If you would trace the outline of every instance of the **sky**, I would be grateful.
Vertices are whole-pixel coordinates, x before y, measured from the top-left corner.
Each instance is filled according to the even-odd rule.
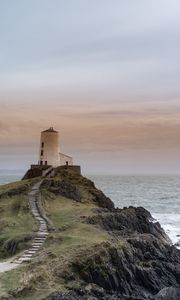
[[[38,161],[40,131],[52,126],[60,132],[61,144],[61,151],[74,157],[74,164],[80,164],[85,173],[113,174],[180,173],[180,27],[180,0],[110,0],[13,0],[0,0],[0,169],[27,169],[30,164]]]

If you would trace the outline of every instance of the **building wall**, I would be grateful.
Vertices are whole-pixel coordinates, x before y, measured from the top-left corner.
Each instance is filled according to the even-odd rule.
[[[50,165],[54,167],[56,167],[60,165],[60,159],[59,154],[60,150],[59,143],[59,133],[55,131],[43,131],[42,133],[41,131],[40,147],[39,160],[39,164],[42,165]]]
[[[61,166],[65,165],[69,165],[72,166],[73,165],[73,161],[72,157],[66,155],[62,153],[59,153],[60,157],[60,164]]]

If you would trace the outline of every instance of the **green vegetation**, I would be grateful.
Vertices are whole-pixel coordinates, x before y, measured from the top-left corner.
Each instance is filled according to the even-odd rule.
[[[91,203],[84,203],[73,201],[67,198],[60,196],[56,196],[56,197],[52,194],[46,192],[44,196],[44,205],[47,212],[48,210],[48,216],[51,220],[56,231],[49,235],[49,238],[47,239],[46,246],[51,251],[57,255],[65,253],[66,254],[72,252],[74,253],[75,250],[80,247],[81,249],[95,244],[100,243],[108,239],[107,233],[94,226],[84,223],[85,219],[93,214],[93,210],[96,206]]]
[[[9,292],[17,288],[18,285],[21,279],[22,273],[24,268],[22,267],[16,269],[9,271],[11,272],[0,273],[0,296],[4,296],[7,294],[7,290]]]
[[[37,179],[29,179],[31,180],[27,180],[14,182],[8,184],[2,185],[0,185],[0,200],[8,196],[12,196],[22,194],[26,194],[27,196],[27,192],[31,189],[30,188],[33,184],[33,183],[37,181]]]
[[[51,192],[48,187],[48,180],[42,190],[42,198],[43,206],[49,219],[49,227],[50,231],[46,241],[42,249],[36,257],[30,263],[19,268],[0,275],[0,300],[2,295],[13,290],[16,295],[15,299],[33,300],[38,299],[42,299],[55,290],[65,290],[65,280],[64,276],[66,272],[70,272],[71,262],[85,254],[90,249],[98,245],[102,244],[110,239],[108,233],[99,227],[88,224],[87,217],[91,216],[96,213],[97,206],[92,199],[94,196],[89,191],[94,188],[91,182],[81,176],[72,173],[66,174],[66,172],[56,177],[54,184],[58,186],[58,181],[63,180],[69,180],[76,186],[80,193],[82,198],[79,202]],[[37,179],[19,182],[0,187],[0,228],[1,232],[0,241],[0,258],[7,257],[7,251],[3,251],[8,240],[19,240],[26,236],[31,235],[36,228],[36,225],[29,211],[27,195],[30,187]],[[22,241],[18,246],[18,252],[27,246],[28,241]],[[10,192],[15,190],[15,194]]]
[[[37,226],[30,212],[28,203],[28,199],[27,195],[30,188],[33,182],[30,180],[24,181],[16,182],[2,186],[0,186],[0,233],[1,231],[0,240],[0,259],[8,257],[13,255],[27,247],[32,235],[33,231],[36,230]]]

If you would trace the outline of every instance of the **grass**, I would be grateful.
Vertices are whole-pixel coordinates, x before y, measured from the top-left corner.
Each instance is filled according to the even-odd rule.
[[[24,268],[22,267],[9,271],[11,272],[0,273],[0,295],[1,297],[6,295],[8,290],[8,292],[15,289],[16,289],[21,279],[22,273]]]
[[[9,193],[13,195],[23,193],[27,193],[34,182],[38,180],[36,179],[32,179],[28,180],[18,181],[2,185],[0,185],[0,202],[2,197],[8,196],[8,192]]]
[[[30,213],[28,205],[28,201],[27,196],[23,195],[19,195],[19,196],[10,197],[6,198],[6,200],[0,202],[0,215],[1,217],[0,222],[1,238],[15,238],[19,236],[24,235],[31,234],[32,232],[33,227],[35,227],[34,220]]]
[[[21,283],[23,287],[23,279],[22,275],[25,271],[27,267],[26,266],[22,266],[18,268],[10,271],[11,272],[0,273],[0,298],[3,297],[8,297],[7,290],[10,295],[12,290],[12,292],[17,289],[18,285],[21,289]],[[28,289],[22,292],[22,295],[19,295],[18,298],[20,300],[25,300],[23,299],[30,300],[34,300],[41,299],[48,295],[50,291],[49,289],[43,288],[45,289],[40,288],[39,290],[37,287],[37,289],[33,291],[34,292],[28,290]]]
[[[91,200],[86,188],[83,189],[83,184],[79,186],[81,182],[77,182],[78,187],[80,186],[83,202],[77,202],[61,196],[56,196],[45,189],[42,192],[42,196],[43,206],[51,222],[50,226],[51,230],[41,252],[38,257],[33,260],[30,264],[8,272],[0,274],[0,296],[11,290],[15,290],[17,287],[30,286],[32,290],[23,292],[22,295],[17,296],[16,299],[23,300],[31,300],[42,299],[54,290],[63,290],[64,286],[64,280],[61,276],[62,272],[67,271],[69,263],[79,256],[81,252],[86,254],[86,249],[103,242],[109,240],[109,235],[97,226],[93,226],[85,222],[86,217],[94,215],[94,211],[97,207]],[[27,198],[27,194],[32,182],[27,180],[26,187],[22,186],[24,183],[20,182],[0,187],[0,195],[4,192],[4,196],[0,200],[0,221],[1,239],[12,239],[20,237],[26,234],[31,234],[36,229],[36,225],[29,211]],[[9,187],[10,190],[19,189],[23,191],[20,194],[9,197],[7,194]],[[60,275],[54,274],[54,268],[58,269]]]
[[[55,232],[51,234],[47,240],[46,244],[47,248],[57,255],[69,252],[80,247],[82,248],[85,247],[100,243],[108,239],[108,234],[102,230],[96,227],[82,222],[87,217],[93,215],[93,210],[96,206],[91,203],[82,203],[70,200],[61,196],[54,197],[49,194],[47,198],[47,194],[46,192],[45,208],[48,212],[48,216],[51,220],[55,229]]]
[[[8,241],[14,241],[21,240],[25,237],[32,234],[37,228],[37,226],[30,212],[28,202],[28,197],[27,195],[33,181],[27,180],[25,181],[16,182],[2,186],[0,186],[0,233],[1,231],[0,240],[0,259],[7,257],[12,255],[10,250],[8,252],[7,245]],[[19,250],[25,247],[27,242],[21,242],[23,247],[19,246]]]

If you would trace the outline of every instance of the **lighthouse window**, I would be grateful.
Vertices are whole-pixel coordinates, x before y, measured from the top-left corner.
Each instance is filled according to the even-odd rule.
[[[44,147],[44,143],[43,141],[41,145],[42,147],[43,149]]]
[[[43,156],[43,150],[41,150],[41,156]]]

